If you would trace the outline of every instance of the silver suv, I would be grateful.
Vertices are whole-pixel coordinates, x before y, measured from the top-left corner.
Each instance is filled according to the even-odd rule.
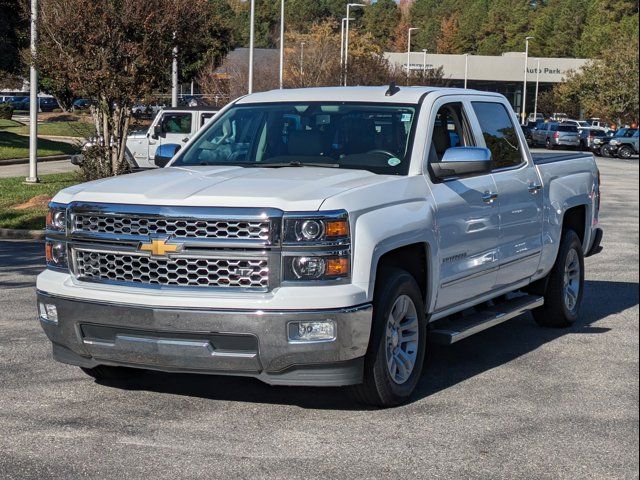
[[[580,135],[577,126],[571,124],[550,122],[540,126],[532,131],[531,137],[533,145],[543,145],[548,149],[554,149],[560,147],[578,148],[580,145]]]

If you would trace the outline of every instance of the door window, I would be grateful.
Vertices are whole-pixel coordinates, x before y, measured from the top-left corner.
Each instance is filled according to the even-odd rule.
[[[215,115],[215,112],[205,112],[207,113],[202,113],[200,119],[200,126],[202,127],[209,119]]]
[[[162,131],[163,133],[182,134],[189,134],[191,131],[191,119],[192,115],[189,113],[165,113],[162,118],[161,123]]]
[[[498,169],[514,167],[520,165],[523,160],[520,143],[516,130],[507,110],[503,104],[492,102],[472,102],[473,107],[479,122],[487,148],[492,152],[492,159],[493,169]]]
[[[473,138],[470,131],[469,125],[464,115],[463,106],[460,102],[446,104],[440,107],[436,115],[433,129],[432,140],[429,152],[429,163],[441,162],[445,152],[448,148],[474,145]]]

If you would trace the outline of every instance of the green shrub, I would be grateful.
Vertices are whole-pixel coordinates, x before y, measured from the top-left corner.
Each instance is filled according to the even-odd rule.
[[[14,109],[10,103],[1,103],[0,106],[0,119],[6,119],[10,120],[12,117]]]

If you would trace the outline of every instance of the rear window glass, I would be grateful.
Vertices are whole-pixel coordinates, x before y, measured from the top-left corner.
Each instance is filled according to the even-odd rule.
[[[577,133],[578,131],[577,127],[575,126],[565,125],[562,125],[558,126],[558,131],[563,132],[572,132]]]

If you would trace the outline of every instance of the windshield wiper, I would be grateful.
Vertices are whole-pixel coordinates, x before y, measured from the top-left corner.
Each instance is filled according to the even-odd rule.
[[[256,168],[270,168],[293,167],[310,167],[333,168],[338,168],[341,166],[338,164],[324,163],[305,162],[295,161],[289,162],[271,162],[273,163],[265,162],[266,163],[258,162],[247,165]]]

